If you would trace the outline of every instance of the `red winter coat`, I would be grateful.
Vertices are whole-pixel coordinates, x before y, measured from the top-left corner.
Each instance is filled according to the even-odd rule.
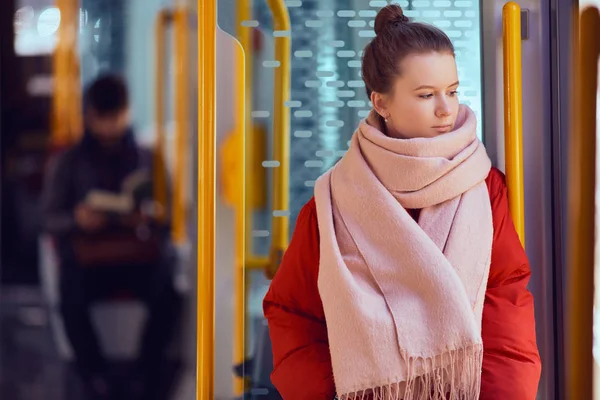
[[[482,333],[484,348],[481,400],[535,400],[541,371],[541,363],[536,343],[533,298],[527,287],[531,272],[526,255],[513,225],[508,205],[507,190],[503,174],[493,167],[486,180],[492,207],[494,232],[491,265],[483,312]],[[264,300],[264,312],[268,321],[273,348],[274,368],[271,378],[284,400],[332,400],[335,392],[325,317],[317,286],[319,262],[319,235],[314,197],[304,206],[299,215],[293,237],[279,269]]]

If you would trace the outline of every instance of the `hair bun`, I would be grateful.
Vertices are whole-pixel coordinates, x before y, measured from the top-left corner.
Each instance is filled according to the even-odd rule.
[[[377,35],[379,35],[387,28],[410,22],[409,18],[405,16],[403,11],[401,7],[397,4],[390,4],[381,9],[378,13],[375,19],[375,25],[374,30]]]

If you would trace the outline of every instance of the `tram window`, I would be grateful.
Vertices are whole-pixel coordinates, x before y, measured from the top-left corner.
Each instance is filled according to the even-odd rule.
[[[16,54],[20,56],[28,56],[51,55],[56,46],[58,38],[58,31],[61,21],[61,14],[59,9],[53,5],[55,2],[48,0],[43,1],[21,0],[17,2],[17,9],[14,15],[14,49]],[[80,35],[87,22],[88,16],[87,10],[80,9],[79,30]]]
[[[52,53],[56,45],[58,28],[60,23],[60,12],[57,8],[53,6],[53,2],[49,0],[44,4],[39,2],[35,2],[34,6],[30,5],[31,1],[26,0],[22,0],[17,3],[17,10],[14,16],[14,48],[17,55],[23,56],[46,55]]]
[[[358,3],[348,0],[327,1],[327,7],[314,0],[287,2],[291,25],[292,49],[291,66],[291,100],[296,105],[290,112],[291,129],[290,190],[290,226],[294,227],[296,215],[312,194],[315,179],[335,163],[346,151],[351,136],[360,120],[366,116],[371,106],[362,82],[361,67],[362,50],[374,35],[374,19],[377,11],[388,2],[375,1],[360,2],[361,8],[355,7]],[[483,121],[482,112],[480,2],[471,0],[445,1],[397,0],[412,20],[434,24],[447,33],[454,43],[460,83],[459,92],[460,101],[468,105],[476,114],[478,121]],[[255,2],[252,18],[258,22],[258,29],[267,34],[268,43],[274,42],[271,14],[265,2]],[[220,18],[219,25],[228,32],[232,32],[231,22]],[[260,71],[255,71],[254,86],[264,88],[271,82],[257,82]],[[272,69],[269,65],[256,65],[259,70]],[[478,123],[478,137],[482,137],[482,123]],[[219,6],[225,7],[229,0],[220,0]]]
[[[291,56],[291,91],[289,101],[295,105],[290,110],[290,132],[291,142],[290,165],[290,227],[295,226],[295,220],[301,208],[312,197],[314,181],[338,160],[345,152],[354,129],[369,112],[371,105],[366,95],[361,75],[362,50],[374,35],[374,21],[376,13],[386,2],[376,1],[360,2],[361,8],[356,8],[357,3],[349,0],[335,0],[324,4],[315,0],[286,2],[291,24],[292,49]],[[482,112],[480,2],[469,0],[446,1],[398,0],[407,15],[414,20],[433,24],[444,30],[454,43],[460,83],[459,99],[474,111],[479,122],[483,120]],[[236,14],[228,10],[234,9],[232,0],[218,0],[219,27],[235,38],[243,30],[260,31],[260,45],[252,50],[253,68],[252,87],[261,88],[260,93],[272,96],[274,44],[273,20],[266,1],[253,2],[252,19],[237,26]],[[253,115],[252,124],[262,124],[270,130],[273,112],[272,103],[255,98],[252,111],[263,111]],[[268,226],[269,216],[257,216],[257,224]],[[256,240],[256,246],[262,250],[267,241]],[[478,137],[482,137],[482,123],[478,123]],[[256,117],[268,113],[268,117]]]
[[[360,73],[362,50],[374,35],[374,19],[377,11],[388,2],[374,1],[360,2],[361,8],[356,7],[357,3],[349,0],[335,0],[324,4],[315,0],[286,2],[291,24],[292,49],[291,66],[291,94],[289,100],[295,105],[290,111],[291,137],[290,172],[290,226],[294,227],[296,216],[301,208],[312,195],[314,180],[335,163],[345,152],[354,129],[362,118],[366,116],[371,106],[366,94]],[[436,25],[447,33],[454,43],[460,81],[459,98],[475,112],[478,120],[478,137],[482,137],[482,112],[480,2],[470,0],[448,1],[398,0],[410,18]],[[253,2],[252,21],[246,21],[240,26],[236,26],[236,15],[228,11],[234,9],[232,0],[218,0],[219,27],[234,37],[245,28],[260,31],[263,37],[259,49],[253,49],[251,56],[267,62],[254,62],[252,84],[272,96],[273,65],[268,62],[274,57],[273,48],[274,41],[272,16],[266,1]],[[272,117],[272,104],[254,102],[252,111],[268,111]],[[254,117],[252,123],[262,123],[270,129],[272,119]]]
[[[84,0],[81,4],[77,29],[79,34],[78,43],[78,51],[80,55],[82,81],[84,85],[96,76],[100,70],[110,70],[116,72],[123,73],[125,68],[124,43],[124,21],[126,5]],[[61,13],[52,0],[17,0],[17,9],[14,16],[14,49],[16,54],[20,56],[30,56],[51,55],[56,48],[61,20]]]

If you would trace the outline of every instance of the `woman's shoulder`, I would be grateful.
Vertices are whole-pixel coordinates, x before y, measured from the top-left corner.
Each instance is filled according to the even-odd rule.
[[[502,193],[506,188],[506,181],[505,174],[496,167],[492,167],[485,181],[490,195],[490,199],[492,200]]]
[[[319,237],[318,221],[317,214],[317,209],[314,194],[304,205],[299,212],[297,218],[295,226],[295,232],[299,233],[303,236],[310,236]]]
[[[302,209],[306,211],[308,214],[312,214],[316,213],[316,203],[315,198],[313,195],[307,203],[306,202]]]
[[[316,201],[313,195],[304,205],[299,212],[295,223],[294,236],[298,235],[302,236],[318,238],[319,236]]]

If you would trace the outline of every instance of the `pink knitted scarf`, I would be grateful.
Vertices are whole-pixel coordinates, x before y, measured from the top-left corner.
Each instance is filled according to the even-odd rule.
[[[482,143],[476,138],[476,118],[468,107],[461,104],[455,130],[433,138],[393,139],[383,134],[373,113],[361,123],[353,137],[347,154],[316,182],[315,192],[320,238],[320,264],[318,285],[325,312],[335,383],[339,399],[458,399],[473,400],[479,398],[483,353],[481,321],[490,263],[493,232],[490,200],[485,181],[492,165]],[[417,223],[405,209],[422,209]]]

